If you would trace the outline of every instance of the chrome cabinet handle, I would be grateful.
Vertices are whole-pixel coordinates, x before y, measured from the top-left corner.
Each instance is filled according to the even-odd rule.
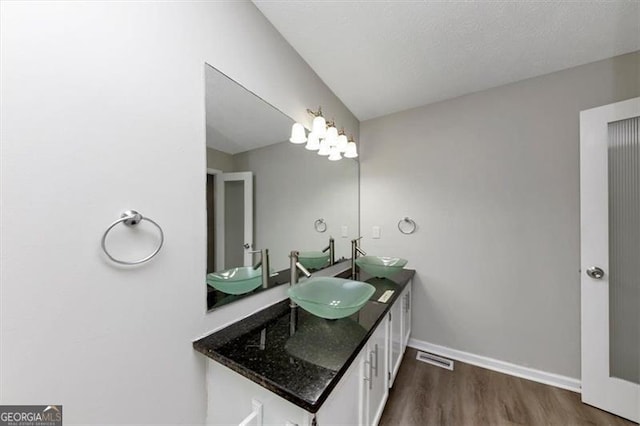
[[[366,361],[363,363],[368,364],[369,364],[369,377],[365,377],[364,380],[365,382],[369,382],[369,390],[371,390],[373,385],[371,382],[371,352],[369,352],[369,361]]]
[[[378,345],[376,342],[375,347],[374,353],[375,357],[375,365],[374,369],[375,373],[375,377],[378,377]]]
[[[588,276],[594,279],[601,279],[605,275],[604,271],[600,268],[596,266],[595,266],[588,268],[586,272]]]
[[[369,377],[372,378],[373,376],[372,372],[373,368],[373,364],[372,359],[373,355],[373,351],[370,351],[369,354]],[[372,389],[372,381],[370,378],[369,383],[369,389]]]
[[[372,389],[371,380],[370,378],[366,377],[364,377],[364,381],[369,383],[368,388],[370,390]]]
[[[364,361],[365,365],[368,365],[369,367],[369,374],[367,378],[365,373],[364,382],[368,382],[368,389],[370,390],[372,389],[371,370],[371,353],[369,353],[369,360]]]

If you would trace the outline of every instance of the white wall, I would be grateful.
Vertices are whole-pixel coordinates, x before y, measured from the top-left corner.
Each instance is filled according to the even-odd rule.
[[[414,282],[413,338],[550,372],[575,377],[580,376],[579,270],[579,111],[640,95],[640,54],[636,53],[606,60],[361,123],[361,225],[364,236],[363,247],[369,254],[404,256],[418,273]],[[410,215],[420,226],[414,235],[404,236],[395,229],[399,218]],[[383,226],[382,239],[371,240],[372,225]]]
[[[233,162],[233,156],[231,155],[215,149],[207,147],[206,150],[206,159],[207,167],[212,169],[216,169],[225,172],[229,172],[235,169]]]
[[[120,2],[1,2],[1,195],[1,317],[0,404],[64,404],[65,424],[196,424],[204,422],[206,406],[204,358],[192,350],[191,339],[285,295],[279,288],[207,315],[204,282],[206,267],[204,62],[210,63],[297,120],[307,120],[305,108],[320,105],[348,128],[357,128],[357,121],[249,2],[162,2],[148,3]],[[166,232],[166,245],[154,261],[138,268],[120,268],[105,260],[98,245],[103,231],[126,208],[135,208],[159,222]],[[142,241],[136,238],[120,245],[124,255],[135,256]]]

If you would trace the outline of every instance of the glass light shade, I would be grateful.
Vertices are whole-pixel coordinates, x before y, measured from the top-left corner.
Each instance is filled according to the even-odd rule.
[[[340,152],[343,153],[345,152],[348,144],[348,141],[346,135],[342,134],[338,136],[337,142],[337,146]]]
[[[321,116],[316,116],[313,121],[312,128],[312,132],[316,134],[319,138],[324,138],[326,135],[326,120]]]
[[[330,153],[328,159],[331,161],[337,161],[341,159],[342,157],[340,154],[339,148],[336,146],[334,147],[332,147],[329,149]]]
[[[329,155],[330,153],[329,147],[328,143],[326,139],[322,139],[320,142],[319,146],[318,155],[325,156]]]
[[[338,131],[336,127],[332,126],[327,129],[326,139],[329,145],[329,147],[337,146],[338,138]]]
[[[312,131],[308,136],[308,140],[306,145],[305,146],[306,149],[312,151],[317,151],[320,147],[320,142],[319,138],[316,133]]]
[[[291,133],[290,142],[296,144],[301,144],[306,142],[307,140],[304,127],[302,124],[298,123],[294,123],[292,126]]]
[[[356,158],[358,157],[357,148],[355,142],[348,142],[344,155],[345,158]]]

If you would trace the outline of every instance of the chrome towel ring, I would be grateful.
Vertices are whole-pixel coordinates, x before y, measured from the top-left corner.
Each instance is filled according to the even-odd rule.
[[[327,229],[327,225],[324,219],[322,218],[318,218],[314,223],[314,228],[317,232],[322,233],[324,233]]]
[[[398,226],[399,231],[404,234],[412,234],[416,231],[417,226],[414,220],[408,217],[405,217],[399,221],[397,226]]]
[[[101,242],[102,249],[109,258],[114,262],[125,265],[137,265],[148,261],[158,253],[162,247],[164,242],[164,234],[162,228],[153,220],[143,216],[135,210],[128,210],[122,213],[121,218],[112,223],[103,234]],[[160,242],[155,251],[146,257],[136,261],[125,261],[117,259],[109,253],[106,247],[106,239],[109,232],[117,225],[121,223],[129,227],[137,225],[144,220],[145,220],[154,225],[159,230],[160,236]]]

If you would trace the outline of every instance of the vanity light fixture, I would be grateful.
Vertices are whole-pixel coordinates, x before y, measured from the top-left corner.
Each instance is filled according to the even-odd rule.
[[[320,140],[318,136],[315,132],[314,133],[313,131],[309,133],[307,143],[304,147],[308,150],[315,151],[319,150],[320,146]]]
[[[345,152],[348,144],[348,141],[344,131],[344,127],[338,132],[337,145],[337,146],[340,152],[343,153]]]
[[[329,155],[328,159],[331,161],[337,161],[341,159],[342,159],[339,148],[336,146],[332,146],[334,147],[329,148]]]
[[[328,142],[327,139],[322,139],[320,142],[319,146],[318,155],[324,156],[328,156],[330,153],[330,147]]]
[[[321,106],[319,106],[317,113],[307,108],[307,112],[315,116],[312,126],[312,132],[316,134],[320,140],[326,137],[326,122],[322,114]]]
[[[339,131],[333,120],[327,122],[323,116],[320,106],[317,112],[307,109],[308,113],[314,116],[311,132],[307,136],[304,126],[298,122],[292,125],[290,141],[295,144],[302,144],[306,142],[305,149],[312,151],[317,151],[318,155],[327,156],[332,161],[337,161],[343,158],[343,153],[345,158],[357,158],[358,156],[356,144],[352,135],[348,140],[344,128]]]
[[[348,141],[344,155],[345,158],[358,158],[357,147],[353,138],[353,136],[350,136],[349,141]]]
[[[294,123],[292,127],[291,133],[290,142],[296,144],[301,144],[307,142],[307,139],[305,134],[305,130],[303,125],[299,123]]]
[[[335,124],[332,120],[332,122],[328,123],[325,140],[328,142],[329,147],[333,147],[337,146],[338,138],[338,131],[336,127],[335,128]]]

